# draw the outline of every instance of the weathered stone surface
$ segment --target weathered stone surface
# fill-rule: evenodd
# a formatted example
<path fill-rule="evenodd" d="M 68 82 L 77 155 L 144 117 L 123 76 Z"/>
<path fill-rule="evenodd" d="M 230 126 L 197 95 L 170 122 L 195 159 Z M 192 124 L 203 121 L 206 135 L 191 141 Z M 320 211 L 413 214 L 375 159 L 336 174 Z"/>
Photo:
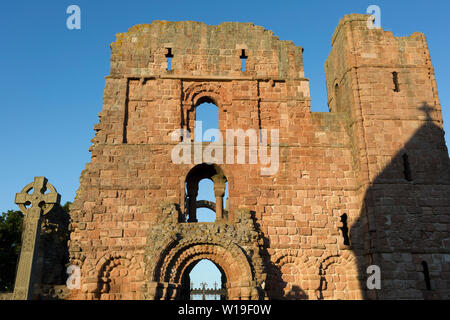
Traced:
<path fill-rule="evenodd" d="M 312 113 L 310 109 L 309 84 L 304 75 L 301 48 L 288 41 L 281 41 L 264 28 L 245 23 L 224 23 L 218 26 L 209 26 L 202 23 L 154 21 L 151 25 L 138 25 L 121 34 L 111 46 L 111 73 L 106 79 L 104 101 L 92 148 L 92 160 L 81 174 L 79 191 L 71 208 L 72 230 L 69 246 L 71 263 L 81 267 L 81 289 L 72 291 L 70 299 L 172 299 L 184 297 L 186 275 L 197 259 L 209 258 L 224 270 L 229 299 L 275 299 L 450 298 L 448 273 L 450 188 L 449 183 L 449 161 L 442 129 L 442 116 L 433 69 L 424 35 L 417 33 L 399 39 L 387 31 L 367 28 L 365 15 L 349 15 L 340 21 L 332 40 L 332 49 L 325 65 L 330 113 Z M 186 191 L 186 179 L 196 164 L 174 164 L 171 159 L 171 151 L 177 143 L 169 135 L 178 128 L 194 131 L 195 107 L 204 102 L 213 102 L 219 108 L 219 129 L 279 129 L 280 162 L 278 172 L 272 176 L 260 175 L 262 164 L 221 164 L 208 177 L 221 172 L 228 183 L 229 197 L 223 217 L 213 224 L 186 222 L 186 212 L 200 204 L 187 199 L 196 195 L 195 184 Z M 382 290 L 368 290 L 366 268 L 373 264 L 379 265 L 382 272 Z M 422 261 L 428 262 L 432 290 L 426 290 Z M 171 48 L 173 70 L 167 70 L 166 55 Z M 247 71 L 241 71 L 241 50 L 245 50 Z M 222 188 L 216 188 L 216 197 L 222 198 Z"/>
<path fill-rule="evenodd" d="M 12 300 L 13 296 L 13 293 L 0 293 L 0 300 Z"/>
<path fill-rule="evenodd" d="M 42 216 L 48 213 L 55 205 L 59 205 L 60 197 L 53 186 L 49 183 L 45 177 L 35 177 L 33 182 L 24 187 L 22 191 L 16 195 L 15 202 L 20 208 L 24 215 L 22 243 L 13 295 L 13 299 L 18 300 L 28 300 L 34 298 L 34 286 L 38 270 L 38 265 L 37 261 L 41 230 Z M 51 192 L 45 193 L 47 189 Z"/>
<path fill-rule="evenodd" d="M 206 257 L 224 269 L 225 274 L 229 276 L 226 284 L 228 289 L 235 287 L 241 288 L 236 297 L 228 293 L 228 299 L 257 299 L 264 298 L 264 283 L 267 276 L 264 271 L 264 264 L 260 254 L 263 243 L 262 234 L 256 229 L 250 210 L 239 210 L 236 223 L 189 223 L 179 222 L 178 218 L 180 214 L 174 204 L 162 204 L 161 211 L 161 220 L 150 229 L 147 239 L 146 262 L 146 278 L 155 283 L 170 283 L 174 284 L 189 283 L 183 269 L 188 265 Z M 182 292 L 181 285 L 173 294 L 173 298 L 189 297 L 189 292 Z M 146 298 L 152 299 L 159 298 L 168 298 L 159 292 L 148 292 Z M 243 297 L 242 291 L 246 288 L 254 288 L 254 295 Z"/>

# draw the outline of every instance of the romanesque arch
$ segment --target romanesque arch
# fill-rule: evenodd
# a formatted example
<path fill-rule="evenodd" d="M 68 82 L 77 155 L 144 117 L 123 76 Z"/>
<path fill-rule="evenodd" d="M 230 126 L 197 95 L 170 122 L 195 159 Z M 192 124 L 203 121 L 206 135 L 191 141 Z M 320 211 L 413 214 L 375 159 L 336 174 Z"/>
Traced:
<path fill-rule="evenodd" d="M 258 299 L 257 292 L 252 292 L 250 285 L 254 278 L 254 274 L 250 265 L 242 251 L 234 245 L 226 247 L 224 243 L 219 243 L 215 244 L 211 243 L 205 244 L 205 243 L 190 241 L 191 242 L 181 244 L 173 249 L 165 259 L 160 280 L 171 283 L 183 283 L 182 279 L 187 276 L 190 266 L 203 259 L 208 259 L 217 265 L 224 273 L 226 280 L 227 295 L 229 299 Z M 246 283 L 247 287 L 241 288 L 242 283 Z"/>
<path fill-rule="evenodd" d="M 261 236 L 254 227 L 253 223 L 247 223 L 252 214 L 244 210 L 238 211 L 238 218 L 241 223 L 231 224 L 204 223 L 200 224 L 184 223 L 170 216 L 177 217 L 179 214 L 176 207 L 172 204 L 164 204 L 161 209 L 162 218 L 158 222 L 150 231 L 147 240 L 152 245 L 148 246 L 146 254 L 147 270 L 146 274 L 147 280 L 146 299 L 178 299 L 186 296 L 186 278 L 195 263 L 203 259 L 207 259 L 215 263 L 225 276 L 228 299 L 261 299 L 264 295 L 264 284 L 266 277 L 258 243 L 262 245 Z"/>
<path fill-rule="evenodd" d="M 95 298 L 102 300 L 128 300 L 139 299 L 141 282 L 143 272 L 140 264 L 138 264 L 137 259 L 129 254 L 125 254 L 118 252 L 112 252 L 106 254 L 101 258 L 98 261 L 95 268 L 98 281 L 97 280 L 98 285 L 94 293 Z"/>
<path fill-rule="evenodd" d="M 216 198 L 216 202 L 214 205 L 214 210 L 216 213 L 216 221 L 221 221 L 225 219 L 223 198 L 225 193 L 225 186 L 227 179 L 222 169 L 218 165 L 202 163 L 196 166 L 190 170 L 186 177 L 186 185 L 188 202 L 186 205 L 188 209 L 189 218 L 188 222 L 197 222 L 196 213 L 197 208 L 201 205 L 208 207 L 212 207 L 210 203 L 198 203 L 197 200 L 199 182 L 204 179 L 210 179 L 214 184 L 214 193 Z"/>
<path fill-rule="evenodd" d="M 322 256 L 320 260 L 318 260 L 318 274 L 320 278 L 320 283 L 316 290 L 316 298 L 320 300 L 327 299 L 339 300 L 344 299 L 362 299 L 362 291 L 360 287 L 361 279 L 358 278 L 360 274 L 355 255 L 349 250 L 345 250 L 339 254 Z"/>
<path fill-rule="evenodd" d="M 179 180 L 183 182 L 180 186 L 182 190 L 186 187 L 186 183 L 189 177 L 194 175 L 194 172 L 200 168 L 206 165 L 213 167 L 213 169 L 219 177 L 224 178 L 228 185 L 229 190 L 233 188 L 235 179 L 235 173 L 231 170 L 227 170 L 226 166 L 215 164 L 208 164 L 204 163 L 185 167 L 180 170 L 180 176 L 185 178 Z M 207 205 L 206 202 L 202 204 Z"/>
<path fill-rule="evenodd" d="M 193 128 L 195 131 L 194 124 L 196 107 L 205 102 L 212 103 L 218 107 L 219 111 L 219 121 L 221 117 L 221 113 L 225 112 L 231 104 L 231 97 L 228 90 L 225 85 L 218 82 L 213 82 L 209 81 L 207 82 L 195 82 L 187 86 L 182 92 L 182 101 L 183 117 L 182 121 L 184 129 L 186 129 L 191 133 Z M 194 135 L 191 135 L 192 140 Z"/>
<path fill-rule="evenodd" d="M 200 83 L 195 83 L 187 87 L 183 92 L 183 105 L 189 106 L 189 109 L 194 108 L 200 104 L 204 102 L 210 102 L 214 103 L 217 107 L 222 108 L 226 105 L 231 104 L 230 97 L 228 91 L 226 87 L 219 83 L 213 82 L 202 82 Z"/>
<path fill-rule="evenodd" d="M 201 260 L 207 260 L 215 265 L 215 266 L 219 271 L 221 276 L 220 285 L 222 286 L 216 289 L 225 289 L 226 293 L 220 294 L 221 298 L 220 300 L 224 300 L 228 299 L 228 294 L 227 287 L 229 286 L 226 274 L 222 267 L 215 261 L 211 260 L 211 256 L 208 254 L 200 254 L 190 261 L 183 270 L 183 274 L 181 278 L 182 288 L 180 295 L 180 299 L 187 300 L 191 298 L 191 292 L 187 289 L 191 287 L 191 272 Z"/>
<path fill-rule="evenodd" d="M 310 298 L 314 285 L 314 281 L 311 276 L 315 271 L 315 259 L 308 252 L 291 249 L 283 249 L 285 250 L 280 250 L 273 254 L 271 258 L 271 269 L 270 284 L 269 288 L 271 291 L 270 295 L 276 299 L 292 299 L 296 300 L 301 299 L 306 299 Z"/>

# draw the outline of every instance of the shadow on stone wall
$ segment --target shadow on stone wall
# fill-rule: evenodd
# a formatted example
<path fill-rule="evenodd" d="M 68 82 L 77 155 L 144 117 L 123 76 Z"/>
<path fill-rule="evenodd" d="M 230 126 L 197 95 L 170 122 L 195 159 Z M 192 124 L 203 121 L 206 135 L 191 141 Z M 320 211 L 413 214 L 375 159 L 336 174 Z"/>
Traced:
<path fill-rule="evenodd" d="M 356 222 L 347 213 L 342 212 L 340 248 L 337 253 L 323 258 L 317 271 L 318 285 L 314 296 L 309 296 L 301 287 L 295 285 L 287 292 L 288 282 L 283 280 L 284 276 L 280 266 L 272 261 L 267 249 L 271 247 L 269 239 L 264 235 L 264 248 L 262 254 L 265 260 L 267 273 L 266 290 L 268 298 L 277 300 L 326 299 L 448 299 L 450 295 L 447 280 L 450 267 L 445 260 L 450 246 L 449 234 L 450 216 L 450 163 L 442 129 L 433 123 L 431 115 L 434 109 L 424 103 L 419 109 L 425 113 L 424 123 L 389 161 L 378 176 L 371 181 L 363 199 L 362 209 Z M 381 275 L 381 290 L 368 290 L 367 285 L 368 276 L 367 268 L 372 265 L 380 266 Z M 392 144 L 396 143 L 396 137 L 392 136 Z M 356 273 L 358 278 L 352 282 Z M 382 154 L 375 160 L 380 161 Z M 345 283 L 338 283 L 342 278 Z M 352 258 L 352 251 L 356 259 Z"/>
<path fill-rule="evenodd" d="M 434 124 L 430 115 L 435 110 L 424 103 L 420 108 L 426 115 L 427 121 L 397 153 L 383 170 L 371 183 L 365 195 L 362 209 L 359 218 L 350 229 L 350 248 L 356 255 L 361 289 L 364 299 L 407 299 L 448 298 L 449 291 L 444 276 L 441 272 L 449 272 L 449 266 L 445 264 L 443 252 L 449 247 L 450 199 L 450 188 L 449 159 L 444 137 L 444 131 Z M 368 290 L 366 281 L 369 276 L 366 272 L 368 265 L 378 265 L 381 270 L 381 290 Z M 427 290 L 427 273 L 424 269 L 423 262 L 430 267 L 431 290 Z M 395 143 L 395 135 L 391 140 Z"/>
<path fill-rule="evenodd" d="M 68 275 L 66 272 L 69 260 L 69 255 L 67 243 L 69 236 L 69 227 L 70 217 L 67 211 L 58 204 L 48 213 L 44 216 L 40 239 L 37 267 L 38 265 L 36 281 L 40 288 L 39 292 L 41 299 L 52 299 L 52 290 L 54 286 L 65 285 Z"/>
<path fill-rule="evenodd" d="M 309 298 L 305 291 L 301 289 L 299 285 L 293 285 L 290 290 L 286 293 L 286 288 L 289 283 L 282 278 L 282 272 L 279 266 L 274 263 L 271 259 L 269 254 L 267 248 L 270 248 L 270 240 L 264 234 L 261 230 L 261 226 L 255 219 L 254 223 L 256 230 L 259 230 L 264 243 L 261 249 L 261 255 L 264 261 L 267 277 L 265 285 L 265 290 L 264 296 L 270 299 L 279 300 L 305 300 Z M 254 212 L 251 213 L 255 216 Z"/>

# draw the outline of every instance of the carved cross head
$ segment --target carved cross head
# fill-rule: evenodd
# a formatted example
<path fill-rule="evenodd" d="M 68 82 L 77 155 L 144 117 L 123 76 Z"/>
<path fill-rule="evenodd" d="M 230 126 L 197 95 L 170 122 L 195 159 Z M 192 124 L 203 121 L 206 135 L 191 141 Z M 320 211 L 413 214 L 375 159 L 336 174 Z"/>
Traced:
<path fill-rule="evenodd" d="M 25 215 L 32 211 L 41 213 L 44 215 L 48 213 L 55 205 L 60 203 L 60 195 L 57 193 L 55 188 L 49 183 L 45 177 L 35 177 L 33 182 L 24 187 L 21 192 L 16 194 L 15 202 L 21 210 Z M 48 189 L 51 192 L 46 193 Z"/>

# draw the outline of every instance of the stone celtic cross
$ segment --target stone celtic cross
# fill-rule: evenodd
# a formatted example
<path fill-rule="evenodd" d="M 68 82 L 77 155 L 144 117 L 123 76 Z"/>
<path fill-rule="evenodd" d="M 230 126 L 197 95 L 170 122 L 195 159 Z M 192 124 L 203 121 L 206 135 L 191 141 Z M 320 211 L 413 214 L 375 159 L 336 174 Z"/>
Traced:
<path fill-rule="evenodd" d="M 60 196 L 52 185 L 48 183 L 46 177 L 35 177 L 33 182 L 24 187 L 22 191 L 16 194 L 15 202 L 19 207 L 24 215 L 22 243 L 13 296 L 13 300 L 28 300 L 32 298 L 34 277 L 35 273 L 37 253 L 40 235 L 41 221 L 42 216 L 46 214 L 53 208 L 55 204 L 59 204 L 60 200 Z M 49 189 L 50 193 L 44 193 Z"/>

